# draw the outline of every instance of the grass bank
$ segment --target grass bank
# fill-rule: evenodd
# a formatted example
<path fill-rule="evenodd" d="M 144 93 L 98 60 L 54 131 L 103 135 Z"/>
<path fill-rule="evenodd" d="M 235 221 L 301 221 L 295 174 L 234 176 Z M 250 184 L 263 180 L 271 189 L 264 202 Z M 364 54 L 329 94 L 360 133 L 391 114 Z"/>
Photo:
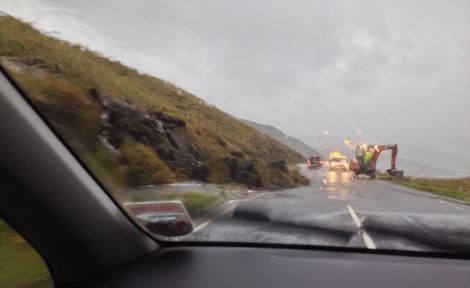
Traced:
<path fill-rule="evenodd" d="M 388 181 L 408 187 L 429 192 L 437 195 L 442 196 L 448 197 L 464 201 L 470 202 L 470 177 L 457 179 L 449 179 L 427 178 L 399 177 L 392 177 L 387 174 L 380 174 L 378 178 L 384 180 Z"/>
<path fill-rule="evenodd" d="M 19 288 L 40 288 L 53 287 L 52 281 L 49 273 L 47 267 L 40 256 L 26 241 L 26 240 L 17 233 L 6 223 L 0 219 L 0 282 L 2 287 Z"/>
<path fill-rule="evenodd" d="M 37 108 L 90 169 L 110 191 L 145 185 L 156 185 L 193 179 L 213 183 L 239 183 L 251 188 L 269 188 L 273 186 L 288 188 L 304 185 L 307 181 L 294 171 L 281 173 L 269 163 L 273 161 L 284 161 L 287 165 L 305 162 L 303 156 L 285 145 L 260 132 L 192 94 L 167 81 L 140 72 L 83 47 L 47 35 L 28 24 L 9 16 L 0 17 L 0 64 L 24 90 Z"/>

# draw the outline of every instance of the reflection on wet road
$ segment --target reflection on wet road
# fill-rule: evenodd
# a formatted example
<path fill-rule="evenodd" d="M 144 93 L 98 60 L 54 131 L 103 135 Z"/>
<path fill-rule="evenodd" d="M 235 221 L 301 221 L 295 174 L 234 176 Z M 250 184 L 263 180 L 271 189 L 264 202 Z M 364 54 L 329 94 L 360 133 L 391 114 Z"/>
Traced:
<path fill-rule="evenodd" d="M 459 250 L 470 251 L 470 207 L 461 203 L 441 199 L 434 195 L 378 180 L 369 180 L 353 179 L 350 172 L 337 172 L 324 169 L 312 170 L 302 167 L 302 173 L 312 181 L 309 186 L 274 192 L 267 191 L 257 192 L 244 199 L 221 205 L 217 209 L 224 213 L 212 213 L 218 217 L 210 219 L 210 224 L 204 219 L 205 226 L 185 240 L 208 241 L 282 243 L 357 247 L 372 249 L 400 249 L 420 251 L 440 251 Z"/>
<path fill-rule="evenodd" d="M 325 184 L 326 190 L 330 193 L 329 198 L 339 198 L 346 199 L 346 198 L 350 192 L 349 186 L 352 176 L 350 172 L 328 171 L 325 176 L 323 182 Z"/>

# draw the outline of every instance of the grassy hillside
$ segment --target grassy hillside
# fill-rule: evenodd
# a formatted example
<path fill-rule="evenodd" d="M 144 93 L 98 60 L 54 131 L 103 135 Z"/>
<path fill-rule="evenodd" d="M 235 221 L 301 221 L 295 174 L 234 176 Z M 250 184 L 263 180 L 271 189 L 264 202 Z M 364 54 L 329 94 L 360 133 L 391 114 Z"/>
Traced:
<path fill-rule="evenodd" d="M 39 288 L 54 287 L 47 267 L 41 257 L 26 241 L 22 236 L 17 233 L 0 218 L 0 282 L 2 287 L 21 288 Z"/>
<path fill-rule="evenodd" d="M 111 190 L 142 185 L 167 183 L 195 179 L 218 183 L 237 182 L 252 187 L 292 187 L 305 184 L 306 180 L 294 169 L 286 170 L 271 161 L 283 161 L 286 166 L 303 161 L 303 157 L 288 147 L 248 126 L 213 106 L 208 105 L 201 99 L 163 80 L 144 74 L 78 46 L 44 35 L 30 25 L 8 16 L 0 18 L 0 64 L 19 84 L 37 107 L 91 170 Z"/>
<path fill-rule="evenodd" d="M 284 144 L 295 151 L 302 155 L 303 157 L 307 158 L 314 155 L 321 155 L 320 153 L 309 146 L 302 141 L 294 137 L 288 135 L 284 133 L 278 129 L 272 126 L 262 124 L 247 120 L 239 119 L 244 123 L 262 133 L 267 135 L 272 138 Z"/>

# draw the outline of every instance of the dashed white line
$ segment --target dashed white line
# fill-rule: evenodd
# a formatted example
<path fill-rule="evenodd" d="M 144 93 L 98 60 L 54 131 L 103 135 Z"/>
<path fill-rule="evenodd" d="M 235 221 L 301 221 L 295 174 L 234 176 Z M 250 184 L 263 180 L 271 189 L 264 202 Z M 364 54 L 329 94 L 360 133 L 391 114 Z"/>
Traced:
<path fill-rule="evenodd" d="M 352 218 L 354 223 L 360 231 L 360 235 L 362 238 L 365 244 L 368 249 L 376 249 L 376 245 L 363 226 L 362 223 L 353 208 L 349 205 L 347 205 L 348 210 Z"/>
<path fill-rule="evenodd" d="M 202 223 L 194 228 L 193 233 L 197 232 L 204 228 L 214 221 L 214 220 L 223 215 L 227 213 L 233 209 L 234 207 L 235 209 L 236 204 L 232 204 L 234 205 L 231 205 L 227 208 L 224 210 L 220 212 L 210 219 Z"/>
<path fill-rule="evenodd" d="M 465 210 L 461 207 L 459 207 L 455 205 L 449 203 L 443 200 L 440 200 L 438 201 L 446 205 L 462 211 L 463 211 Z"/>

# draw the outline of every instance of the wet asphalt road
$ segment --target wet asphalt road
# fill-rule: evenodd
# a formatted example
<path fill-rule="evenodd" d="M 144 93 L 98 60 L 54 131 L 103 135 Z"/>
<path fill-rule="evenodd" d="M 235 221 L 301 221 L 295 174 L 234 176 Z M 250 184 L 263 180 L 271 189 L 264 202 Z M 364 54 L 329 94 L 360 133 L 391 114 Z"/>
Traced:
<path fill-rule="evenodd" d="M 185 240 L 211 241 L 280 243 L 354 247 L 369 249 L 388 249 L 397 250 L 470 252 L 470 206 L 454 201 L 446 200 L 434 195 L 379 180 L 368 180 L 352 179 L 350 172 L 329 172 L 325 169 L 312 170 L 302 167 L 302 173 L 311 180 L 310 186 L 274 192 L 252 192 L 249 197 L 241 200 L 233 200 L 218 207 L 207 217 L 195 220 L 196 230 Z"/>

